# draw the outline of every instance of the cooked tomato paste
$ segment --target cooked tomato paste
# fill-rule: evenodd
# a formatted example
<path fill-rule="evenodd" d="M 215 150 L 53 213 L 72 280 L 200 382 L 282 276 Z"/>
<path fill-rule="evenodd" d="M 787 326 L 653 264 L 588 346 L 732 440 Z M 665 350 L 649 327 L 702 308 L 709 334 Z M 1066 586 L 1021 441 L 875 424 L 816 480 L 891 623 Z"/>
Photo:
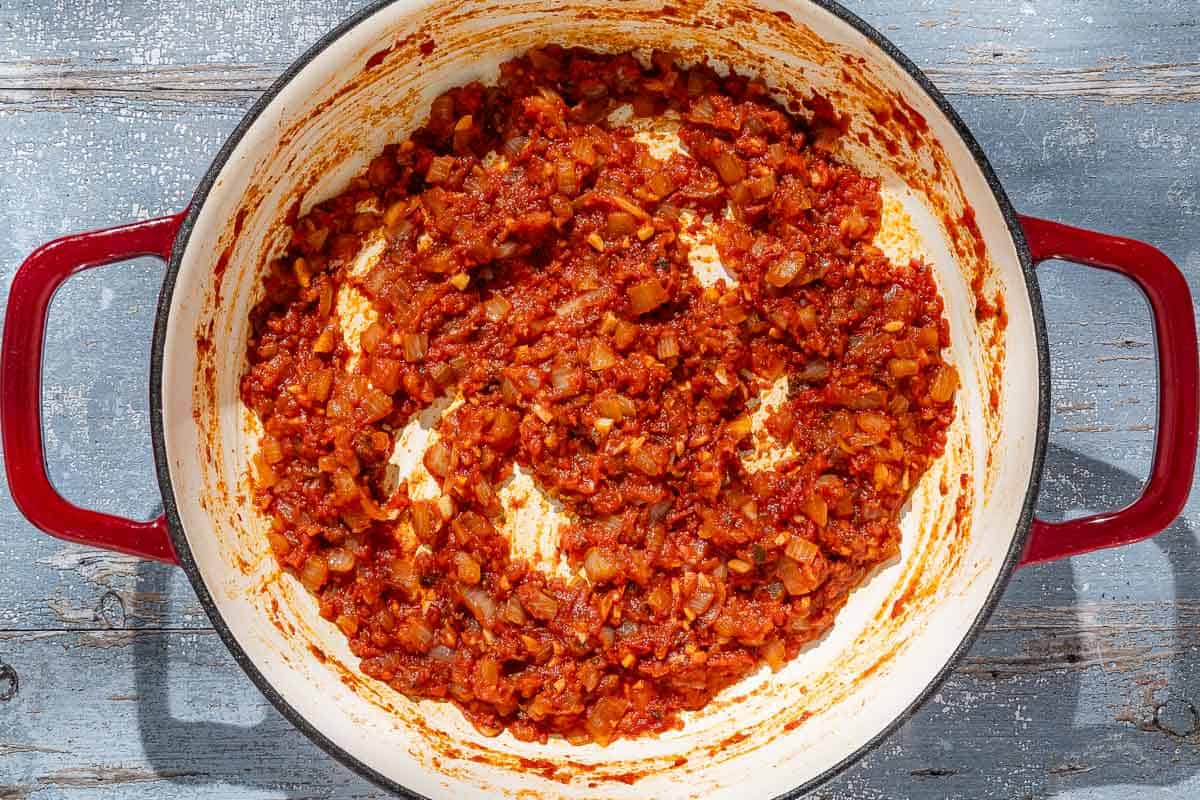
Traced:
<path fill-rule="evenodd" d="M 950 342 L 942 302 L 927 264 L 890 262 L 872 242 L 880 224 L 880 186 L 837 156 L 844 121 L 818 96 L 801 115 L 786 112 L 759 81 L 701 66 L 683 70 L 665 53 L 649 60 L 548 47 L 502 65 L 496 86 L 464 85 L 433 100 L 427 123 L 406 140 L 385 148 L 345 192 L 294 220 L 287 254 L 273 264 L 253 319 L 241 395 L 265 428 L 253 475 L 257 504 L 270 520 L 269 545 L 347 638 L 365 673 L 412 697 L 450 700 L 484 733 L 602 743 L 680 726 L 680 711 L 701 708 L 720 691 L 765 664 L 776 670 L 829 628 L 849 593 L 873 567 L 898 555 L 900 509 L 945 442 L 958 376 L 940 355 Z M 571 570 L 553 573 L 513 554 L 499 491 L 518 466 L 568 517 L 557 544 Z M 440 397 L 459 399 L 439 421 L 423 461 L 438 494 L 417 500 L 389 463 L 400 431 Z M 695 236 L 706 221 L 727 277 L 701 282 L 690 262 Z M 350 341 L 336 299 L 348 287 L 367 297 L 375 319 Z M 634 122 L 649 118 L 676 127 L 680 149 L 656 156 L 634 133 Z M 367 246 L 381 248 L 368 269 L 356 269 Z M 763 405 L 767 391 L 782 384 L 778 403 Z"/>

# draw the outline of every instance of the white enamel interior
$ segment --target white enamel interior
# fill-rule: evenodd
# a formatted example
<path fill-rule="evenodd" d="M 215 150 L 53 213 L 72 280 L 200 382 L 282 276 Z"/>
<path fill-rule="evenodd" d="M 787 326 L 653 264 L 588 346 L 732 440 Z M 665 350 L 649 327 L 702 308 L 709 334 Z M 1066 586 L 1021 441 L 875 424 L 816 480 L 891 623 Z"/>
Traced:
<path fill-rule="evenodd" d="M 949 455 L 918 489 L 905 520 L 904 554 L 856 591 L 829 635 L 778 674 L 758 673 L 669 735 L 600 748 L 483 738 L 450 705 L 411 702 L 381 686 L 347 685 L 334 661 L 355 667 L 341 634 L 317 615 L 314 601 L 268 557 L 259 518 L 236 498 L 244 493 L 251 436 L 236 388 L 243 368 L 248 313 L 256 297 L 260 256 L 280 252 L 280 220 L 298 185 L 309 186 L 305 205 L 334 193 L 382 147 L 420 124 L 431 99 L 447 87 L 493 76 L 497 63 L 537 43 L 555 42 L 621 51 L 638 44 L 698 49 L 783 87 L 828 89 L 838 84 L 838 71 L 788 47 L 769 29 L 686 25 L 670 18 L 639 18 L 635 12 L 656 9 L 659 3 L 588 0 L 568 4 L 481 2 L 440 4 L 400 0 L 356 24 L 294 76 L 240 139 L 199 212 L 177 275 L 163 357 L 163 421 L 174 499 L 199 574 L 238 645 L 283 700 L 333 744 L 387 779 L 423 795 L 441 797 L 767 797 L 790 791 L 839 764 L 896 719 L 930 683 L 968 632 L 992 590 L 1013 540 L 1034 460 L 1039 379 L 1033 317 L 1013 242 L 991 191 L 972 156 L 931 99 L 873 43 L 837 16 L 801 0 L 769 3 L 825 40 L 833 51 L 855 53 L 880 83 L 895 89 L 930 122 L 928 137 L 940 142 L 978 221 L 992 261 L 994 285 L 1006 295 L 1009 320 L 998 424 L 988 422 L 985 344 L 977 327 L 967 278 L 924 194 L 861 149 L 848 154 L 882 179 L 889 193 L 902 199 L 937 274 L 952 325 L 952 357 L 963 377 Z M 923 578 L 920 612 L 887 624 L 879 622 L 919 560 L 956 548 L 960 556 L 937 580 Z M 939 477 L 956 489 L 960 472 L 968 472 L 972 523 L 957 543 L 930 535 L 922 527 L 947 518 Z M 340 93 L 373 54 L 404 38 L 430 35 L 437 44 L 431 56 L 400 47 L 386 62 L 382 77 Z M 237 212 L 248 207 L 214 306 L 214 273 Z M 213 321 L 212 375 L 200 377 L 196 334 Z M 514 755 L 562 765 L 558 781 L 519 765 Z M 775 724 L 793 709 L 811 707 L 811 716 L 787 730 Z M 620 771 L 647 773 L 631 785 L 616 778 Z M 193 391 L 199 379 L 213 382 L 213 392 Z M 327 663 L 312 656 L 310 644 L 329 655 Z M 683 3 L 683 15 L 706 10 Z M 835 699 L 825 708 L 813 694 Z M 303 120 L 296 136 L 283 135 Z"/>

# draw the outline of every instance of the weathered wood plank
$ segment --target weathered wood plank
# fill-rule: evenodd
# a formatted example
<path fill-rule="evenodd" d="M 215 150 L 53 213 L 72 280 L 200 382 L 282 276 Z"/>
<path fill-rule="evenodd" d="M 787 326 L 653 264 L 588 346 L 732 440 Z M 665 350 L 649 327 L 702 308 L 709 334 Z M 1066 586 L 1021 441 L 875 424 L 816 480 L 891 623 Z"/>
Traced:
<path fill-rule="evenodd" d="M 265 65 L 205 64 L 171 66 L 117 65 L 107 68 L 76 64 L 23 65 L 18 69 L 0 69 L 0 107 L 45 109 L 45 103 L 80 98 L 132 98 L 170 102 L 200 102 L 243 109 L 271 85 L 286 64 L 274 62 Z M 1072 67 L 1058 67 L 1015 60 L 996 44 L 982 47 L 990 54 L 962 61 L 936 61 L 921 65 L 929 76 L 946 95 L 1100 99 L 1107 102 L 1164 101 L 1184 102 L 1200 99 L 1200 62 L 1175 64 L 1108 62 Z"/>
<path fill-rule="evenodd" d="M 350 2 L 335 5 L 261 0 L 215 20 L 208 6 L 188 7 L 166 16 L 151 2 L 126 3 L 116 15 L 102 6 L 79 8 L 62 0 L 64 16 L 27 15 L 0 36 L 0 107 L 37 108 L 69 98 L 132 97 L 169 102 L 196 101 L 242 108 L 266 88 L 289 61 L 330 26 L 366 3 Z M 947 94 L 958 95 L 1055 98 L 1079 97 L 1112 102 L 1153 101 L 1184 102 L 1200 98 L 1200 63 L 1194 49 L 1195 10 L 1185 2 L 1156 3 L 1149 0 L 1109 7 L 1063 3 L 1057 5 L 1031 4 L 1016 8 L 1004 0 L 973 3 L 969 9 L 948 8 L 941 2 L 912 3 L 880 13 L 878 4 L 860 1 L 847 4 L 896 40 Z M 205 30 L 203 37 L 178 36 L 182 30 Z"/>
<path fill-rule="evenodd" d="M 173 66 L 123 66 L 107 69 L 73 65 L 31 66 L 7 73 L 0 68 L 0 108 L 44 110 L 48 104 L 83 98 L 132 98 L 168 102 L 201 102 L 212 105 L 245 108 L 267 89 L 286 65 L 280 62 L 263 65 L 204 64 Z M 1113 103 L 1144 101 L 1186 102 L 1200 99 L 1200 63 L 1154 64 L 1103 63 L 1076 67 L 1033 65 L 1007 60 L 1002 50 L 994 50 L 994 61 L 936 62 L 921 65 L 930 78 L 947 95 L 1023 98 L 1088 98 Z"/>

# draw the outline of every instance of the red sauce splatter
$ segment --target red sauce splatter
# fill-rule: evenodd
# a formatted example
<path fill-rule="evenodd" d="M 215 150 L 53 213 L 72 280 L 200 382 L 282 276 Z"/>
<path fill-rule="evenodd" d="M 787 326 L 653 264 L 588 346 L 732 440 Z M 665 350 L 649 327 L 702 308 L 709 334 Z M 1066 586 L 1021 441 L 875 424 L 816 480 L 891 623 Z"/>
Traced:
<path fill-rule="evenodd" d="M 395 48 L 395 46 L 390 46 L 378 51 L 369 57 L 365 65 L 365 70 L 370 70 L 380 65 Z"/>

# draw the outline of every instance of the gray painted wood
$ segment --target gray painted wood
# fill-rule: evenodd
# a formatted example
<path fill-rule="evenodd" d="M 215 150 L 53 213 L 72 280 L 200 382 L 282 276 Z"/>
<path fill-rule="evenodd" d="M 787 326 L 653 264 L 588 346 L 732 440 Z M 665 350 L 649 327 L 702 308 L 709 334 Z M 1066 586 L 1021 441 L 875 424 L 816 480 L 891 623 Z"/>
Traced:
<path fill-rule="evenodd" d="M 819 793 L 829 800 L 1047 798 L 1086 800 L 1195 796 L 1200 790 L 1200 580 L 1200 500 L 1193 500 L 1183 518 L 1153 542 L 1026 570 L 1017 576 L 982 638 L 937 697 L 868 759 Z M 269 707 L 224 651 L 178 570 L 58 543 L 31 529 L 0 487 L 0 662 L 15 670 L 20 688 L 0 705 L 0 798 L 375 798 L 383 794 L 327 758 Z M 0 181 L 0 286 L 35 245 L 62 233 L 161 214 L 182 207 L 203 170 L 243 111 L 293 57 L 362 3 L 342 0 L 258 0 L 237 4 L 198 0 L 172 8 L 144 0 L 20 4 L 0 0 L 0 140 L 6 160 Z M 1150 240 L 1176 259 L 1200 292 L 1200 74 L 1196 49 L 1200 13 L 1193 2 L 1038 2 L 924 0 L 905 4 L 861 0 L 850 7 L 880 28 L 934 77 L 972 127 L 1020 210 Z M 43 400 L 52 477 L 68 498 L 107 511 L 148 518 L 159 510 L 149 453 L 146 379 L 150 324 L 162 267 L 146 259 L 82 275 L 63 288 L 52 309 Z M 1147 312 L 1136 291 L 1116 277 L 1068 265 L 1046 264 L 1040 270 L 1053 356 L 1053 443 L 1039 507 L 1048 517 L 1119 506 L 1136 495 L 1152 454 L 1155 399 L 1153 347 Z M 0 668 L 0 699 L 9 684 Z"/>

